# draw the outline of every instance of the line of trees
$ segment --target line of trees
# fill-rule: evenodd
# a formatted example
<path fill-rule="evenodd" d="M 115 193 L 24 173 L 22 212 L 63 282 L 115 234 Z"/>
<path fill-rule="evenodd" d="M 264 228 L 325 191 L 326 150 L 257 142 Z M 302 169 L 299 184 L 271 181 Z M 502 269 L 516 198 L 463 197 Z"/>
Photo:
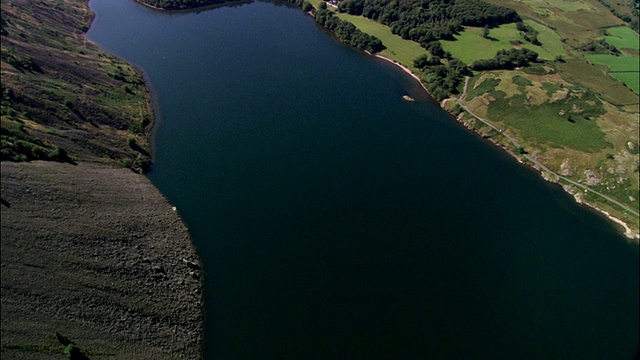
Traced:
<path fill-rule="evenodd" d="M 330 11 L 325 9 L 316 9 L 314 16 L 315 21 L 329 30 L 342 42 L 358 49 L 374 53 L 384 50 L 385 48 L 381 41 L 377 38 L 362 32 L 359 30 L 351 23 L 340 19 Z"/>
<path fill-rule="evenodd" d="M 539 55 L 534 51 L 525 48 L 519 49 L 512 49 L 506 50 L 501 50 L 497 52 L 494 58 L 486 60 L 478 60 L 472 63 L 470 66 L 473 70 L 479 71 L 488 70 L 496 70 L 500 69 L 511 70 L 520 67 L 526 66 L 533 62 L 537 61 Z"/>
<path fill-rule="evenodd" d="M 542 45 L 540 41 L 539 41 L 537 37 L 539 33 L 539 32 L 530 26 L 525 24 L 522 22 L 517 22 L 516 25 L 517 30 L 518 30 L 525 40 L 533 44 L 534 45 L 538 45 L 538 46 Z"/>
<path fill-rule="evenodd" d="M 622 53 L 614 46 L 610 44 L 604 39 L 599 39 L 597 40 L 593 40 L 586 44 L 583 45 L 578 49 L 584 52 L 595 54 L 605 54 L 618 56 Z"/>
<path fill-rule="evenodd" d="M 607 8 L 612 14 L 628 24 L 631 28 L 637 32 L 640 32 L 640 0 L 635 0 L 629 1 L 630 11 L 631 15 L 618 12 L 614 7 L 610 5 L 608 1 L 604 0 L 599 0 L 601 4 Z"/>

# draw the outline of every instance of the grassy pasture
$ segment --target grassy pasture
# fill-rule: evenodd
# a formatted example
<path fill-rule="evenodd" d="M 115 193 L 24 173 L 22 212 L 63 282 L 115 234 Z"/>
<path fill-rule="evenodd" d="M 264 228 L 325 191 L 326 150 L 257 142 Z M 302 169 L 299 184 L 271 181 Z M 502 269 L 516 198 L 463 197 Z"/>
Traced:
<path fill-rule="evenodd" d="M 403 39 L 399 36 L 392 33 L 389 27 L 362 16 L 356 16 L 344 13 L 337 13 L 331 6 L 327 6 L 328 10 L 334 11 L 336 15 L 341 19 L 351 23 L 364 33 L 377 37 L 385 45 L 386 49 L 379 53 L 380 55 L 396 61 L 415 72 L 419 72 L 413 65 L 413 60 L 422 55 L 430 55 L 428 51 L 415 42 Z M 316 8 L 320 6 L 321 0 L 306 0 Z"/>
<path fill-rule="evenodd" d="M 539 32 L 538 39 L 542 43 L 542 47 L 555 57 L 557 55 L 566 55 L 566 51 L 564 45 L 560 36 L 554 31 L 550 28 L 542 24 L 532 20 L 525 20 L 524 23 L 530 26 Z"/>
<path fill-rule="evenodd" d="M 637 94 L 640 94 L 639 73 L 640 69 L 639 58 L 632 56 L 625 56 L 603 55 L 596 54 L 592 55 L 586 55 L 587 58 L 594 63 L 607 66 L 612 70 L 608 74 L 623 83 Z"/>
<path fill-rule="evenodd" d="M 467 100 L 481 95 L 489 101 L 487 114 L 490 119 L 502 122 L 517 133 L 519 138 L 538 144 L 546 144 L 558 148 L 566 147 L 585 152 L 593 153 L 613 146 L 605 139 L 605 135 L 595 119 L 605 111 L 593 93 L 568 89 L 564 90 L 564 95 L 557 97 L 553 94 L 563 89 L 546 81 L 540 82 L 536 76 L 529 78 L 506 71 L 488 73 L 474 78 L 470 83 Z M 534 99 L 541 96 L 540 101 Z"/>
<path fill-rule="evenodd" d="M 608 74 L 621 82 L 625 84 L 632 90 L 638 94 L 640 94 L 640 72 L 613 72 Z"/>
<path fill-rule="evenodd" d="M 565 80 L 577 83 L 598 93 L 606 100 L 616 105 L 638 104 L 638 95 L 629 89 L 624 87 L 622 83 L 614 79 L 607 75 L 609 69 L 605 66 L 596 64 L 590 64 L 584 60 L 580 59 L 571 59 L 564 63 L 556 64 L 559 72 Z"/>
<path fill-rule="evenodd" d="M 496 87 L 500 84 L 501 80 L 500 78 L 488 78 L 482 79 L 480 83 L 477 81 L 480 80 L 480 76 L 474 76 L 470 81 L 468 86 L 466 98 L 465 100 L 469 101 L 476 97 L 489 92 L 494 91 Z"/>
<path fill-rule="evenodd" d="M 321 2 L 325 2 L 321 0 L 307 0 L 310 4 L 314 6 L 314 8 L 318 9 Z M 329 6 L 327 6 L 327 9 L 332 10 L 333 8 Z"/>
<path fill-rule="evenodd" d="M 634 16 L 634 11 L 632 6 L 630 6 L 631 4 L 631 0 L 626 1 L 614 0 L 599 0 L 606 3 L 610 6 L 616 11 L 620 14 L 624 14 L 630 16 L 630 17 Z"/>
<path fill-rule="evenodd" d="M 639 59 L 637 57 L 627 56 L 621 56 L 598 54 L 592 54 L 584 56 L 588 59 L 594 63 L 599 64 L 605 65 L 610 67 L 612 71 L 639 71 L 640 69 Z"/>
<path fill-rule="evenodd" d="M 507 0 L 485 0 L 490 3 L 506 6 L 515 9 L 521 16 L 533 19 L 552 28 L 562 37 L 567 39 L 567 43 L 575 47 L 599 36 L 599 32 L 602 28 L 625 25 L 622 21 L 616 17 L 597 0 L 581 0 L 577 1 L 565 0 L 523 0 L 519 1 Z"/>
<path fill-rule="evenodd" d="M 552 5 L 548 1 L 544 1 L 545 5 L 540 5 L 541 1 L 537 0 L 529 0 L 524 2 L 535 4 L 544 8 L 547 4 L 550 8 L 552 6 L 565 12 L 589 11 L 593 10 L 593 6 L 587 1 L 581 0 L 554 0 Z"/>
<path fill-rule="evenodd" d="M 389 27 L 362 16 L 357 16 L 341 13 L 336 13 L 337 16 L 343 20 L 350 22 L 363 32 L 376 37 L 380 39 L 387 48 L 379 54 L 396 61 L 410 68 L 412 71 L 417 72 L 417 69 L 413 65 L 413 60 L 420 56 L 425 54 L 429 55 L 429 52 L 414 41 L 406 40 L 399 36 L 392 33 Z"/>
<path fill-rule="evenodd" d="M 517 95 L 509 98 L 501 97 L 489 105 L 489 115 L 516 129 L 523 138 L 545 142 L 555 147 L 567 147 L 586 152 L 595 152 L 611 146 L 605 139 L 604 135 L 595 120 L 589 120 L 579 114 L 574 114 L 569 112 L 575 100 L 566 103 L 546 104 L 539 106 L 526 106 L 526 95 Z"/>
<path fill-rule="evenodd" d="M 622 27 L 618 27 L 607 29 L 606 31 L 608 35 L 604 37 L 607 42 L 619 49 L 625 49 L 640 50 L 640 36 L 635 31 L 628 27 L 624 26 Z"/>
<path fill-rule="evenodd" d="M 515 24 L 507 24 L 490 30 L 489 39 L 482 37 L 483 29 L 479 28 L 467 27 L 462 34 L 455 36 L 456 41 L 441 41 L 443 49 L 450 52 L 456 57 L 469 64 L 476 60 L 493 58 L 499 50 L 514 48 L 512 41 L 516 40 L 522 43 L 522 47 L 538 52 L 540 58 L 546 60 L 552 60 L 558 55 L 565 55 L 566 53 L 560 37 L 547 27 L 530 20 L 524 22 L 540 32 L 538 37 L 543 46 L 537 46 L 530 43 L 526 42 L 517 29 Z"/>

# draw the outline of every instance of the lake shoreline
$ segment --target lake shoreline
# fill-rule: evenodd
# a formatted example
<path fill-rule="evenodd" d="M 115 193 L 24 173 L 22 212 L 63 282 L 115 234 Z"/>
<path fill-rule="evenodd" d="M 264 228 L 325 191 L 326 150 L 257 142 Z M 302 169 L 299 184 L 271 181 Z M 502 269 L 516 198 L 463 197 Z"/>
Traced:
<path fill-rule="evenodd" d="M 514 152 L 505 146 L 500 144 L 492 138 L 484 136 L 473 128 L 465 124 L 458 115 L 447 109 L 445 105 L 449 101 L 457 100 L 453 98 L 447 98 L 438 103 L 440 107 L 447 112 L 458 122 L 474 133 L 489 141 L 506 152 L 518 161 L 519 163 L 536 170 L 540 172 L 540 176 L 545 180 L 551 183 L 559 184 L 559 182 L 547 177 L 545 171 L 535 164 L 529 164 L 525 162 Z M 571 192 L 569 187 L 564 186 L 560 187 L 573 198 L 577 203 L 586 205 L 615 224 L 621 227 L 620 232 L 627 239 L 636 243 L 640 242 L 640 233 L 634 233 L 631 227 L 624 221 L 611 215 L 609 212 L 594 205 L 583 201 L 579 198 L 575 196 L 575 192 Z M 419 76 L 406 66 L 396 61 L 378 54 L 368 54 L 374 57 L 388 62 L 396 66 L 418 82 L 430 98 L 435 102 L 434 98 L 425 85 L 421 80 Z"/>

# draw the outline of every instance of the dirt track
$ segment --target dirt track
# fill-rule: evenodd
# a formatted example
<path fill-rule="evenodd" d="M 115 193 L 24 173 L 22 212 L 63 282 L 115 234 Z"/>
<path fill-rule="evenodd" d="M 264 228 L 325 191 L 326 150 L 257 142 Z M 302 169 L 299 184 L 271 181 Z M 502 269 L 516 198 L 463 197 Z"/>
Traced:
<path fill-rule="evenodd" d="M 196 254 L 187 230 L 172 207 L 148 179 L 129 170 L 90 163 L 73 165 L 48 162 L 16 163 L 2 162 L 1 167 L 1 338 L 3 359 L 64 359 L 63 347 L 52 334 L 57 331 L 74 341 L 90 359 L 200 359 L 202 342 L 202 276 Z"/>

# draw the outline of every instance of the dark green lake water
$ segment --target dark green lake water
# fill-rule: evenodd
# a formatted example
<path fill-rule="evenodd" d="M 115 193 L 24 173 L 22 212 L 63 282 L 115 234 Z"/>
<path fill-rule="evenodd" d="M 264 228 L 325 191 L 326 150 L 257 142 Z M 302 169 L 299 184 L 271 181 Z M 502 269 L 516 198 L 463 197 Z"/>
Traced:
<path fill-rule="evenodd" d="M 106 49 L 142 67 L 156 96 L 158 115 L 155 138 L 155 165 L 149 177 L 178 209 L 192 233 L 206 271 L 206 359 L 632 359 L 638 347 L 639 266 L 638 247 L 628 244 L 615 228 L 597 214 L 574 203 L 570 197 L 483 140 L 465 130 L 421 93 L 418 84 L 393 66 L 340 45 L 298 9 L 277 3 L 257 2 L 188 13 L 164 13 L 145 8 L 130 0 L 91 0 L 91 7 L 97 14 L 88 36 Z M 418 99 L 412 104 L 401 99 L 405 92 Z"/>

